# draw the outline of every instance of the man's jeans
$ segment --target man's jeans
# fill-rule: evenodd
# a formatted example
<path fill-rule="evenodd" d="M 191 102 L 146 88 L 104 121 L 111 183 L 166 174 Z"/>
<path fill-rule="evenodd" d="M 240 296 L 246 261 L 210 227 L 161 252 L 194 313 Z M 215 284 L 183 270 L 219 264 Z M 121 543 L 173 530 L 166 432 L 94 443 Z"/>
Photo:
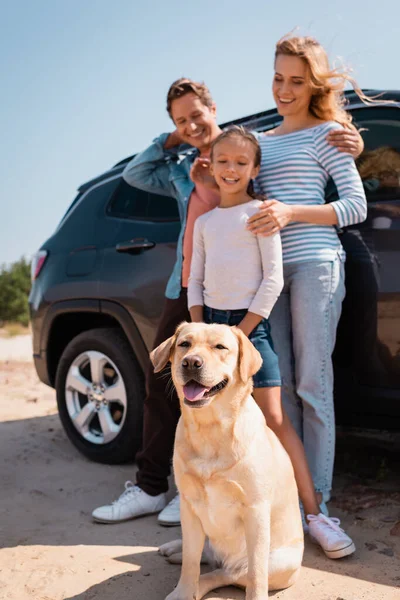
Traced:
<path fill-rule="evenodd" d="M 329 492 L 332 486 L 332 482 L 335 448 L 335 426 L 333 396 L 333 370 L 331 358 L 335 343 L 337 325 L 340 317 L 342 302 L 345 294 L 344 279 L 344 264 L 338 256 L 334 261 L 293 263 L 284 266 L 284 288 L 270 316 L 271 331 L 275 349 L 278 355 L 283 383 L 282 388 L 282 397 L 285 408 L 292 423 L 303 442 L 316 491 Z"/>

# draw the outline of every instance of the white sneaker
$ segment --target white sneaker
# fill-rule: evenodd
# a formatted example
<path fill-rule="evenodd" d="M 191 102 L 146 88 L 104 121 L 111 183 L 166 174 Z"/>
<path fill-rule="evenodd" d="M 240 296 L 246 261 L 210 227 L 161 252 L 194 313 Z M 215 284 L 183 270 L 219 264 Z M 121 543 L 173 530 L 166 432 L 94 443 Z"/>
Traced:
<path fill-rule="evenodd" d="M 181 524 L 180 519 L 180 497 L 178 492 L 176 495 L 170 502 L 161 512 L 158 517 L 158 521 L 160 525 L 167 526 L 178 526 Z"/>
<path fill-rule="evenodd" d="M 151 496 L 135 485 L 130 480 L 125 483 L 125 490 L 118 499 L 110 505 L 101 506 L 93 511 L 92 516 L 95 521 L 102 523 L 117 523 L 129 520 L 137 517 L 160 512 L 166 506 L 166 499 L 164 493 L 155 496 Z"/>
<path fill-rule="evenodd" d="M 355 544 L 347 534 L 339 527 L 340 521 L 338 518 L 328 517 L 321 513 L 318 515 L 308 515 L 308 524 L 310 537 L 318 544 L 320 545 L 326 555 L 331 559 L 335 559 L 347 556 L 355 552 Z"/>

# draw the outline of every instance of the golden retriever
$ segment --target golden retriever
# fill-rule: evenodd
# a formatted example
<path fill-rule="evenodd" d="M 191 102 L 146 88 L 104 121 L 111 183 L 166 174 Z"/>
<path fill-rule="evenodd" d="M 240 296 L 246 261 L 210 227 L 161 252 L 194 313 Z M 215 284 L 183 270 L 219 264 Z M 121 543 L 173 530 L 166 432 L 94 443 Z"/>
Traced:
<path fill-rule="evenodd" d="M 211 590 L 228 584 L 246 588 L 246 600 L 267 600 L 268 591 L 285 588 L 293 584 L 300 570 L 303 552 L 303 534 L 296 483 L 290 459 L 275 435 L 266 425 L 264 417 L 252 396 L 252 377 L 261 366 L 261 356 L 248 339 L 238 328 L 218 324 L 182 323 L 172 337 L 153 350 L 151 357 L 156 372 L 160 371 L 171 361 L 172 378 L 180 398 L 181 414 L 176 433 L 173 462 L 176 482 L 181 496 L 182 539 L 165 545 L 159 550 L 167 556 L 182 549 L 182 569 L 179 583 L 165 600 L 199 600 Z M 214 571 L 200 576 L 200 561 L 207 537 L 218 566 Z"/>

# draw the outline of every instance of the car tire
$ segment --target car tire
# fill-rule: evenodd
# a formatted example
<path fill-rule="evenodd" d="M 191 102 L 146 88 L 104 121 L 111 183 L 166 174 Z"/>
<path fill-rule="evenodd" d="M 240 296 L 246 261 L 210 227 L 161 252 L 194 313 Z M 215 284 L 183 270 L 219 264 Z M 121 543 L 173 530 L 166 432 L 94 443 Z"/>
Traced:
<path fill-rule="evenodd" d="M 100 328 L 86 331 L 76 336 L 66 347 L 59 361 L 56 376 L 56 390 L 58 409 L 62 424 L 70 440 L 79 451 L 89 459 L 99 463 L 116 464 L 132 461 L 141 444 L 143 421 L 143 404 L 145 392 L 143 373 L 129 344 L 123 334 L 117 328 Z M 108 393 L 108 397 L 118 396 L 117 401 L 113 399 L 109 402 L 105 399 Z M 103 379 L 101 386 L 96 383 L 96 372 L 98 380 Z"/>

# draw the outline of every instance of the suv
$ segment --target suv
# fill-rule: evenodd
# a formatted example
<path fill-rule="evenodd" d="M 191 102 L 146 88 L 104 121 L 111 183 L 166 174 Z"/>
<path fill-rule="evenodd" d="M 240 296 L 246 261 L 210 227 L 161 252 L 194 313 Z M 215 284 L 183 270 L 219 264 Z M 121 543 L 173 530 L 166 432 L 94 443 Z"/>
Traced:
<path fill-rule="evenodd" d="M 29 300 L 33 333 L 34 362 L 40 380 L 56 389 L 60 418 L 67 434 L 75 446 L 90 459 L 106 463 L 118 463 L 133 459 L 141 441 L 145 370 L 150 366 L 148 358 L 163 303 L 165 286 L 174 264 L 180 223 L 175 199 L 143 192 L 126 184 L 121 176 L 130 156 L 101 175 L 82 185 L 54 234 L 43 245 L 32 261 L 33 284 Z M 347 255 L 345 298 L 334 357 L 335 371 L 335 402 L 338 422 L 347 425 L 398 428 L 400 421 L 400 91 L 383 93 L 379 98 L 390 99 L 392 103 L 362 104 L 354 93 L 347 93 L 348 107 L 356 123 L 363 131 L 365 150 L 357 163 L 366 190 L 369 208 L 368 219 L 362 224 L 348 228 L 340 234 Z M 224 124 L 238 123 L 260 131 L 275 127 L 281 120 L 275 109 Z M 366 89 L 370 96 L 380 93 Z"/>

